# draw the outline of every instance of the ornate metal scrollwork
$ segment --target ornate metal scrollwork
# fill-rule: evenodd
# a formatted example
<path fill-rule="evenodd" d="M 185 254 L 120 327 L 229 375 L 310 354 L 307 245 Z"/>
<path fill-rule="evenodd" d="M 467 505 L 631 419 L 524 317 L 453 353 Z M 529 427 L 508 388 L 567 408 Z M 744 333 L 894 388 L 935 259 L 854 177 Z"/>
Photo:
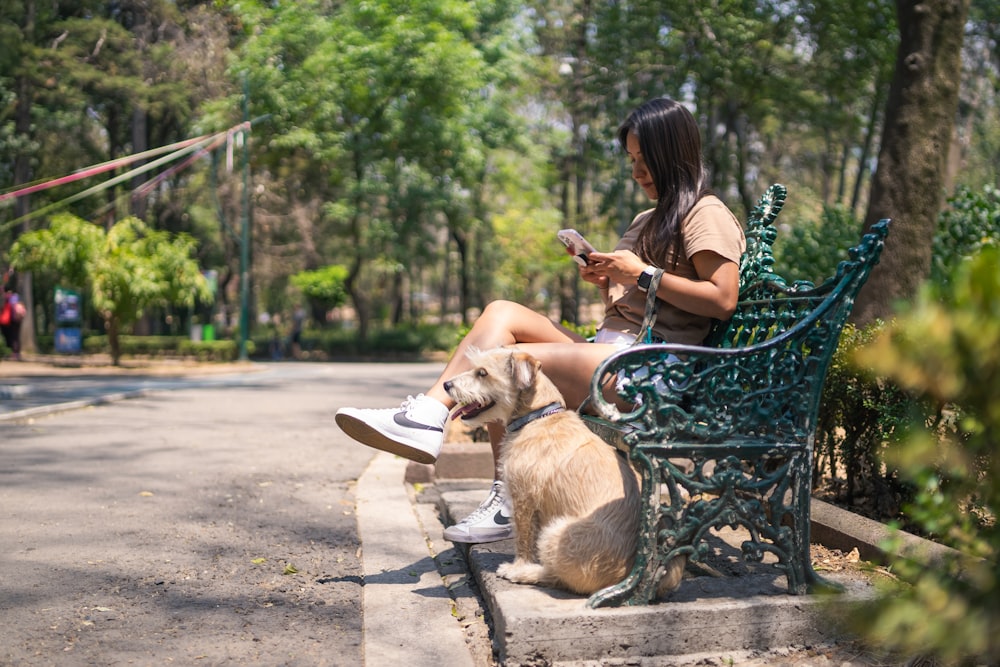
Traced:
<path fill-rule="evenodd" d="M 666 565 L 679 554 L 696 560 L 706 555 L 706 533 L 727 526 L 742 526 L 751 535 L 741 546 L 745 559 L 757 561 L 772 553 L 787 576 L 789 593 L 798 594 L 832 586 L 812 570 L 809 551 L 809 504 L 814 434 L 820 397 L 828 366 L 856 295 L 879 258 L 889 221 L 878 222 L 839 266 L 835 275 L 818 286 L 802 281 L 790 285 L 773 271 L 774 218 L 784 202 L 784 187 L 773 185 L 754 209 L 748 229 L 748 251 L 741 264 L 741 297 L 733 318 L 714 327 L 705 346 L 641 345 L 620 352 L 605 361 L 592 379 L 590 405 L 601 417 L 588 420 L 593 430 L 626 453 L 642 477 L 643 519 L 634 567 L 624 582 L 592 595 L 589 606 L 651 603 Z M 604 387 L 615 387 L 616 401 L 605 398 Z M 677 459 L 691 462 L 689 469 L 676 464 Z"/>

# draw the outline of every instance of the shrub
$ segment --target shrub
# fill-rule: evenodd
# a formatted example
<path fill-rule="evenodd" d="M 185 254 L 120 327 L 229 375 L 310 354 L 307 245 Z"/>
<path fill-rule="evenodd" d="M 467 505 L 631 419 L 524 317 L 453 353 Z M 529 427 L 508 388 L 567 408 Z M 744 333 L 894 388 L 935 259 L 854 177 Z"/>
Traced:
<path fill-rule="evenodd" d="M 413 359 L 430 352 L 451 351 L 456 346 L 459 339 L 457 335 L 458 328 L 454 326 L 421 324 L 386 328 L 371 332 L 365 344 L 358 340 L 356 329 L 334 328 L 304 331 L 300 345 L 308 358 L 336 358 L 340 359 L 356 357 L 375 358 L 396 358 Z M 270 335 L 254 336 L 257 349 L 264 353 L 270 349 L 272 341 Z"/>
<path fill-rule="evenodd" d="M 835 274 L 838 263 L 847 258 L 840 254 L 843 248 L 854 246 L 860 241 L 861 223 L 855 219 L 847 208 L 841 206 L 825 207 L 818 222 L 811 220 L 797 220 L 791 226 L 783 225 L 775 246 L 776 266 L 781 267 L 782 277 L 789 281 L 806 280 L 816 284 Z"/>
<path fill-rule="evenodd" d="M 966 187 L 960 187 L 948 202 L 948 206 L 939 217 L 938 228 L 934 238 L 932 250 L 931 280 L 937 284 L 944 284 L 956 265 L 980 252 L 983 248 L 1000 245 L 1000 190 L 993 186 L 987 185 L 982 192 L 974 192 Z"/>
<path fill-rule="evenodd" d="M 849 324 L 844 328 L 825 383 L 818 416 L 815 451 L 814 486 L 818 485 L 825 475 L 831 483 L 834 499 L 843 504 L 856 505 L 855 510 L 877 519 L 899 516 L 900 504 L 911 496 L 912 490 L 899 478 L 897 469 L 885 465 L 884 452 L 887 445 L 900 440 L 911 417 L 919 414 L 921 419 L 932 419 L 935 413 L 932 407 L 890 380 L 877 376 L 868 368 L 859 367 L 854 360 L 855 352 L 880 336 L 887 326 L 882 322 L 860 330 Z M 868 500 L 867 509 L 861 505 L 864 498 Z"/>
<path fill-rule="evenodd" d="M 875 604 L 858 615 L 859 627 L 877 645 L 909 652 L 925 652 L 948 664 L 995 660 L 1000 653 L 1000 583 L 996 561 L 1000 550 L 1000 532 L 996 520 L 1000 497 L 1000 405 L 994 398 L 1000 378 L 1000 247 L 984 248 L 973 260 L 963 262 L 943 285 L 928 284 L 913 305 L 871 343 L 857 352 L 858 361 L 929 401 L 956 409 L 947 429 L 915 422 L 910 433 L 889 450 L 889 460 L 915 488 L 914 500 L 905 510 L 926 532 L 958 551 L 929 567 L 920 566 L 900 556 L 890 557 L 892 569 L 907 583 L 891 587 Z M 889 554 L 898 553 L 898 544 L 888 544 Z"/>
<path fill-rule="evenodd" d="M 239 347 L 238 342 L 231 340 L 199 341 L 181 340 L 178 347 L 178 352 L 185 357 L 195 357 L 200 361 L 223 362 L 235 361 L 239 355 Z M 250 351 L 250 345 L 248 340 L 248 354 Z"/>
<path fill-rule="evenodd" d="M 148 336 L 122 335 L 119 339 L 122 356 L 151 356 L 156 357 L 177 353 L 180 342 L 187 339 L 180 336 Z M 110 349 L 109 339 L 107 335 L 96 335 L 84 338 L 82 345 L 82 352 L 87 354 L 102 353 L 108 353 Z"/>
<path fill-rule="evenodd" d="M 157 357 L 174 356 L 193 357 L 201 361 L 227 362 L 236 360 L 239 355 L 239 346 L 235 340 L 193 341 L 183 336 L 120 336 L 121 354 L 126 357 Z M 108 337 L 103 334 L 84 338 L 81 351 L 86 354 L 108 353 L 109 349 Z M 253 351 L 252 341 L 248 341 L 248 353 Z"/>

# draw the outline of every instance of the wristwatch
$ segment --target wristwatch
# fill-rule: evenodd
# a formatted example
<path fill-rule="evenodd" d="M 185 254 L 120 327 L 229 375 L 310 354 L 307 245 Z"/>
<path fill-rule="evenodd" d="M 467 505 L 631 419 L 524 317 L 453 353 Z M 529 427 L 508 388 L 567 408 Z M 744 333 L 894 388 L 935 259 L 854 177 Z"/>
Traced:
<path fill-rule="evenodd" d="M 647 292 L 651 284 L 652 278 L 657 268 L 649 264 L 637 278 L 637 287 L 643 292 Z"/>

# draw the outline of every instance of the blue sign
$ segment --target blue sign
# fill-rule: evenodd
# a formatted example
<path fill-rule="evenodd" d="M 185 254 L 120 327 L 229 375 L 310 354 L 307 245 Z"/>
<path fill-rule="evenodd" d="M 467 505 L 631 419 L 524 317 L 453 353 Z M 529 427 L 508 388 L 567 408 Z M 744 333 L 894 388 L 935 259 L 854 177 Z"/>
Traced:
<path fill-rule="evenodd" d="M 55 288 L 55 319 L 57 324 L 80 324 L 82 319 L 82 301 L 79 293 L 75 291 L 59 287 Z"/>
<path fill-rule="evenodd" d="M 82 346 L 81 328 L 77 327 L 64 327 L 55 329 L 55 338 L 54 345 L 56 353 L 69 354 L 73 354 L 80 353 Z"/>

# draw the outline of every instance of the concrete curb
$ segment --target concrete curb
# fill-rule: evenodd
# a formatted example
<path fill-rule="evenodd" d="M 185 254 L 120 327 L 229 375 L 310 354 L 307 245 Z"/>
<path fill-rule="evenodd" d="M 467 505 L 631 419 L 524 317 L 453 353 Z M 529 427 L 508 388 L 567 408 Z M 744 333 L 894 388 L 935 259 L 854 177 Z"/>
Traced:
<path fill-rule="evenodd" d="M 407 461 L 385 453 L 378 453 L 357 483 L 357 518 L 364 576 L 363 597 L 364 622 L 363 637 L 364 663 L 366 667 L 396 667 L 404 664 L 470 667 L 474 664 L 459 625 L 452 614 L 452 600 L 443 582 L 403 480 Z"/>

